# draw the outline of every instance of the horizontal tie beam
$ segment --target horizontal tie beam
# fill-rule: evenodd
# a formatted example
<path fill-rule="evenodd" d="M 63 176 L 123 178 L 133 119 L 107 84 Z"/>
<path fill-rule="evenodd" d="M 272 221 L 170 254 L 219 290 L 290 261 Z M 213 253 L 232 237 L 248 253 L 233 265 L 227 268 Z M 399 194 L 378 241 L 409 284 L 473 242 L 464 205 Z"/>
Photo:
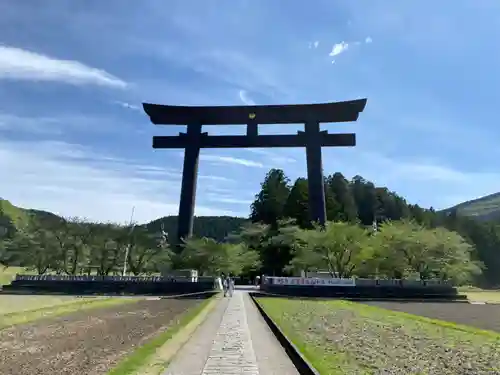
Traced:
<path fill-rule="evenodd" d="M 201 148 L 239 148 L 294 147 L 304 147 L 313 142 L 318 142 L 318 146 L 324 147 L 343 146 L 356 146 L 356 136 L 352 133 L 345 133 L 329 134 L 325 132 L 321 132 L 316 135 L 315 139 L 308 138 L 302 131 L 301 134 L 293 135 L 261 135 L 253 137 L 249 137 L 245 135 L 237 136 L 233 135 L 227 136 L 210 136 L 205 133 L 196 136 L 192 136 L 185 134 L 181 134 L 177 136 L 153 136 L 153 148 L 158 149 L 181 149 L 186 148 L 190 145 L 196 144 Z"/>

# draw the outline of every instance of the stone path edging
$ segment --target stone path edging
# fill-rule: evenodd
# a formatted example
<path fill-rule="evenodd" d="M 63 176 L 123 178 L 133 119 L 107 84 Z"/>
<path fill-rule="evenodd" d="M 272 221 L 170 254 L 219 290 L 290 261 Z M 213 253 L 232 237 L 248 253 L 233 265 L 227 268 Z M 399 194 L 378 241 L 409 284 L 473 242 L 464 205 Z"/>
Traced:
<path fill-rule="evenodd" d="M 279 327 L 273 320 L 265 311 L 262 307 L 255 299 L 254 293 L 249 293 L 250 297 L 265 321 L 268 325 L 270 329 L 278 340 L 285 350 L 287 354 L 301 375 L 320 375 L 318 371 L 314 368 L 293 343 L 283 332 Z M 256 293 L 257 295 L 260 293 Z"/>

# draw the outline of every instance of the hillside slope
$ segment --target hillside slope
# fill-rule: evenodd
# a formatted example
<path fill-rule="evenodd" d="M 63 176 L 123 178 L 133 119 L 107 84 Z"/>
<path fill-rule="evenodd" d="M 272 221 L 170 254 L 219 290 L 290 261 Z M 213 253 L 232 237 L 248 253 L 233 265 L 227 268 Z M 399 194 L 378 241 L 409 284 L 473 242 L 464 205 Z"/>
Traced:
<path fill-rule="evenodd" d="M 8 201 L 0 198 L 0 235 L 11 232 L 14 229 L 23 225 L 28 221 L 28 213 L 24 210 L 15 206 Z"/>
<path fill-rule="evenodd" d="M 195 236 L 213 238 L 220 241 L 224 239 L 228 234 L 239 230 L 247 220 L 243 218 L 224 216 L 204 216 L 200 217 L 195 217 L 193 230 Z M 31 209 L 26 209 L 15 206 L 6 200 L 0 199 L 0 227 L 4 227 L 8 230 L 18 228 L 27 223 L 30 215 L 34 216 L 41 222 L 49 225 L 57 221 L 64 220 L 63 218 L 50 212 Z M 177 232 L 177 216 L 167 216 L 152 221 L 144 225 L 153 233 L 157 233 L 161 231 L 162 223 L 164 229 L 170 236 L 175 237 Z"/>
<path fill-rule="evenodd" d="M 450 212 L 453 210 L 457 210 L 457 213 L 464 216 L 474 217 L 482 221 L 487 221 L 500 220 L 500 192 L 486 196 L 476 199 L 464 202 L 443 211 L 446 212 Z"/>
<path fill-rule="evenodd" d="M 194 218 L 193 228 L 193 232 L 196 237 L 204 237 L 213 238 L 221 242 L 228 234 L 239 231 L 242 225 L 247 222 L 247 219 L 238 217 L 222 216 L 200 216 Z M 149 231 L 153 233 L 157 233 L 161 231 L 161 225 L 163 224 L 164 231 L 168 233 L 171 236 L 177 236 L 177 216 L 167 216 L 152 221 L 146 225 Z"/>
<path fill-rule="evenodd" d="M 17 207 L 12 204 L 8 201 L 0 198 L 0 216 L 7 217 L 11 220 L 14 225 L 19 225 L 27 220 L 27 214 L 26 210 Z"/>

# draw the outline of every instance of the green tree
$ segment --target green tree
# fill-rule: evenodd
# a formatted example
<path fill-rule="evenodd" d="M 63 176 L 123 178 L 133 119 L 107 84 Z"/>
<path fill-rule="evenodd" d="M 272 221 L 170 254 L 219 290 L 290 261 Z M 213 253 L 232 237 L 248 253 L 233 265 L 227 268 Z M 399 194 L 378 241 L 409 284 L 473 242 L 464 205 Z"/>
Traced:
<path fill-rule="evenodd" d="M 185 267 L 195 269 L 199 271 L 200 275 L 219 275 L 223 272 L 227 274 L 239 275 L 243 272 L 252 270 L 259 267 L 259 261 L 258 254 L 254 251 L 248 248 L 243 244 L 220 243 L 212 239 L 204 238 L 193 238 L 186 241 L 181 254 L 182 258 L 182 265 Z"/>
<path fill-rule="evenodd" d="M 337 221 L 343 221 L 356 222 L 358 217 L 357 207 L 348 182 L 345 178 L 341 173 L 337 172 L 332 175 L 327 177 L 327 186 L 330 191 L 335 199 L 338 203 L 339 207 L 339 212 L 338 216 L 333 217 L 332 220 Z"/>
<path fill-rule="evenodd" d="M 456 284 L 464 284 L 472 282 L 477 276 L 481 274 L 484 267 L 483 263 L 479 261 L 474 261 L 472 258 L 474 247 L 468 243 L 465 239 L 456 232 L 450 231 L 442 227 L 430 230 L 433 236 L 431 246 L 434 247 L 433 251 L 436 257 L 435 263 L 437 267 L 435 274 L 436 276 L 446 280 L 451 280 Z"/>
<path fill-rule="evenodd" d="M 154 235 L 150 234 L 145 227 L 136 227 L 132 228 L 124 228 L 129 235 L 129 240 L 126 246 L 127 262 L 127 269 L 133 274 L 137 276 L 138 275 L 149 272 L 159 268 L 169 268 L 173 253 L 170 249 L 166 241 L 158 238 Z"/>
<path fill-rule="evenodd" d="M 331 188 L 329 186 L 327 180 L 325 180 L 325 204 L 327 221 L 344 221 L 345 216 L 342 211 L 342 207 Z"/>
<path fill-rule="evenodd" d="M 309 195 L 308 190 L 308 183 L 307 179 L 303 178 L 298 178 L 295 182 L 291 189 L 284 207 L 283 217 L 293 218 L 300 227 L 306 228 L 311 226 L 311 219 L 310 215 L 308 199 Z"/>
<path fill-rule="evenodd" d="M 126 247 L 129 242 L 129 227 L 126 231 L 123 226 L 110 223 L 102 224 L 93 231 L 92 242 L 89 248 L 89 255 L 87 260 L 87 264 L 85 268 L 85 273 L 90 274 L 94 269 L 98 276 L 105 276 L 111 273 L 120 273 L 123 267 L 123 263 L 125 258 Z"/>
<path fill-rule="evenodd" d="M 261 191 L 256 195 L 256 199 L 251 206 L 251 213 L 250 217 L 253 222 L 262 222 L 276 228 L 278 221 L 284 218 L 284 208 L 290 193 L 289 180 L 281 169 L 271 169 L 267 174 L 261 186 Z"/>
<path fill-rule="evenodd" d="M 288 244 L 277 241 L 273 241 L 273 238 L 281 233 L 286 228 L 295 225 L 293 220 L 288 219 L 286 220 L 279 220 L 276 224 L 274 228 L 270 225 L 259 223 L 255 223 L 244 225 L 239 233 L 231 235 L 229 239 L 232 243 L 244 243 L 250 249 L 256 251 L 259 256 L 260 262 L 260 268 L 259 273 L 278 276 L 282 275 L 285 268 L 291 260 L 291 248 Z"/>
<path fill-rule="evenodd" d="M 355 176 L 351 182 L 350 185 L 353 196 L 357 206 L 358 218 L 363 225 L 371 225 L 373 221 L 377 219 L 377 215 L 379 207 L 376 191 L 374 184 L 364 179 L 360 176 Z"/>
<path fill-rule="evenodd" d="M 439 278 L 452 280 L 458 283 L 466 282 L 476 275 L 481 273 L 481 264 L 472 260 L 471 255 L 473 247 L 468 243 L 458 233 L 450 231 L 444 228 L 428 229 L 414 221 L 396 221 L 385 223 L 376 237 L 379 245 L 379 251 L 377 255 L 379 269 L 384 272 L 397 270 L 401 275 L 407 277 L 415 274 L 421 279 Z"/>
<path fill-rule="evenodd" d="M 338 277 L 347 278 L 354 275 L 357 267 L 361 265 L 365 256 L 364 251 L 369 248 L 368 243 L 368 234 L 366 230 L 356 225 L 342 222 L 329 222 L 324 230 L 319 229 L 301 231 L 299 242 L 304 245 L 299 246 L 299 251 L 294 251 L 294 258 L 291 263 L 295 269 L 300 265 L 308 269 L 324 269 L 328 270 L 332 277 Z"/>
<path fill-rule="evenodd" d="M 7 251 L 11 257 L 18 259 L 20 266 L 23 266 L 30 270 L 34 270 L 40 275 L 44 274 L 52 267 L 58 256 L 58 248 L 56 239 L 53 233 L 44 228 L 37 219 L 30 215 L 27 223 L 20 227 L 10 242 Z"/>
<path fill-rule="evenodd" d="M 372 256 L 368 261 L 370 267 L 374 272 L 373 276 L 379 278 L 401 278 L 406 277 L 414 271 L 405 256 L 405 249 L 412 244 L 412 230 L 413 226 L 409 226 L 405 223 L 386 221 L 379 227 L 379 231 L 371 237 L 371 243 L 373 250 Z M 416 230 L 421 230 L 422 228 L 415 226 Z"/>
<path fill-rule="evenodd" d="M 97 226 L 96 224 L 84 221 L 78 218 L 66 218 L 68 219 L 58 221 L 54 220 L 50 221 L 48 225 L 44 225 L 47 231 L 50 231 L 55 238 L 58 249 L 58 254 L 52 267 L 57 273 L 64 273 L 68 275 L 76 275 L 82 271 L 82 268 L 86 267 L 88 263 L 91 249 L 90 248 L 93 238 L 93 233 Z"/>

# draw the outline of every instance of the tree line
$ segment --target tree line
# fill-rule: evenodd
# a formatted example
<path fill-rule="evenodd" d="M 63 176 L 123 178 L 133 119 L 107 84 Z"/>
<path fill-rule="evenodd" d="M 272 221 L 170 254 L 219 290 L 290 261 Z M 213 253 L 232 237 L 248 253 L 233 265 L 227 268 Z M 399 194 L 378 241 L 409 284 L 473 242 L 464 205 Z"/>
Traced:
<path fill-rule="evenodd" d="M 480 269 L 473 270 L 471 282 L 483 286 L 500 286 L 500 275 L 497 271 L 500 267 L 500 226 L 494 222 L 480 222 L 468 217 L 458 215 L 456 210 L 445 212 L 437 212 L 432 208 L 426 209 L 414 204 L 410 204 L 402 197 L 384 187 L 377 187 L 371 182 L 360 176 L 348 180 L 339 172 L 325 177 L 325 194 L 327 217 L 328 221 L 336 223 L 346 223 L 363 228 L 372 228 L 374 223 L 382 233 L 391 225 L 399 225 L 401 220 L 404 224 L 400 224 L 413 234 L 399 244 L 399 249 L 395 254 L 385 253 L 385 256 L 395 259 L 405 253 L 412 243 L 408 239 L 415 239 L 420 246 L 426 242 L 416 237 L 415 232 L 432 237 L 431 233 L 442 233 L 437 237 L 444 241 L 450 239 L 451 243 L 459 243 L 456 236 L 460 237 L 469 248 L 468 253 L 471 261 Z M 267 174 L 252 205 L 250 218 L 254 222 L 263 222 L 276 232 L 280 221 L 292 219 L 299 228 L 306 230 L 313 228 L 314 223 L 310 223 L 308 204 L 308 188 L 307 179 L 299 178 L 292 183 L 282 169 L 271 169 Z M 377 238 L 384 238 L 387 249 L 388 239 L 381 235 Z M 457 256 L 463 252 L 458 250 Z"/>
<path fill-rule="evenodd" d="M 339 172 L 325 178 L 325 193 L 328 223 L 324 229 L 309 220 L 307 179 L 299 178 L 292 183 L 281 169 L 273 169 L 268 172 L 252 205 L 249 219 L 227 217 L 199 218 L 195 220 L 195 237 L 186 241 L 180 249 L 170 247 L 165 237 L 159 235 L 164 228 L 171 236 L 175 236 L 176 217 L 163 218 L 142 226 L 126 226 L 107 223 L 91 223 L 77 219 L 63 219 L 53 215 L 49 219 L 32 213 L 23 225 L 3 226 L 9 228 L 0 240 L 0 264 L 28 267 L 42 274 L 48 272 L 72 275 L 93 273 L 99 275 L 120 274 L 126 262 L 128 272 L 135 275 L 159 272 L 169 268 L 196 268 L 201 274 L 211 275 L 223 272 L 250 276 L 264 273 L 270 275 L 291 275 L 303 270 L 326 270 L 333 275 L 345 277 L 406 277 L 450 279 L 458 283 L 472 283 L 483 286 L 500 286 L 500 274 L 494 271 L 500 266 L 500 227 L 494 222 L 483 223 L 458 215 L 455 211 L 444 213 L 410 204 L 397 194 L 357 176 L 349 181 Z"/>
<path fill-rule="evenodd" d="M 326 271 L 333 277 L 349 278 L 353 277 L 368 278 L 402 278 L 424 280 L 433 279 L 448 280 L 458 284 L 469 284 L 482 272 L 483 264 L 472 259 L 473 246 L 457 233 L 441 227 L 430 229 L 410 220 L 386 221 L 375 231 L 355 223 L 343 222 L 328 222 L 324 228 L 315 226 L 306 228 L 299 227 L 292 218 L 278 221 L 275 225 L 260 223 L 247 223 L 240 232 L 229 236 L 226 242 L 220 242 L 210 239 L 189 239 L 181 253 L 184 266 L 196 268 L 202 273 L 213 275 L 221 272 L 248 275 L 259 273 L 278 276 L 300 275 L 302 271 Z"/>
<path fill-rule="evenodd" d="M 6 267 L 11 266 L 23 267 L 39 274 L 54 273 L 58 275 L 98 275 L 103 276 L 121 274 L 125 265 L 128 274 L 139 275 L 161 272 L 162 268 L 170 266 L 171 256 L 171 251 L 165 237 L 149 232 L 146 227 L 140 226 L 94 223 L 75 218 L 64 219 L 60 218 L 44 221 L 35 215 L 29 214 L 25 222 L 15 228 L 10 227 L 0 241 L 0 264 Z"/>

